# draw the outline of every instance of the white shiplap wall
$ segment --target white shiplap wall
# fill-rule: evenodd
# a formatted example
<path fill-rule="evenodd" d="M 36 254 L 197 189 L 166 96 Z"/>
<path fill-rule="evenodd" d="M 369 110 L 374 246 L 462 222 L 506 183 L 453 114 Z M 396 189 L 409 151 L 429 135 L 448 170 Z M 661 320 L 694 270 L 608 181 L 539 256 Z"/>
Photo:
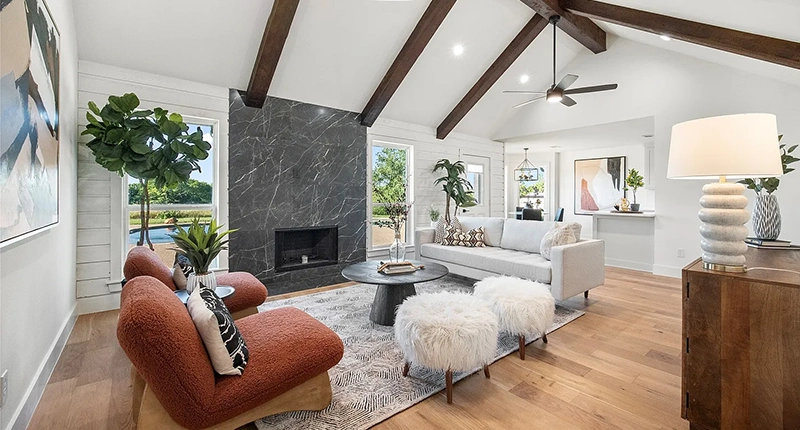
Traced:
<path fill-rule="evenodd" d="M 504 217 L 504 143 L 496 141 L 452 132 L 445 140 L 435 139 L 435 129 L 422 126 L 384 119 L 379 119 L 368 131 L 368 140 L 379 140 L 413 146 L 413 174 L 412 178 L 414 189 L 413 223 L 418 226 L 429 226 L 430 222 L 427 211 L 432 204 L 443 211 L 445 202 L 444 195 L 439 186 L 434 186 L 433 182 L 439 175 L 431 171 L 438 160 L 445 158 L 455 161 L 466 155 L 485 157 L 490 158 L 490 183 L 488 189 L 490 196 L 490 215 L 496 217 Z M 369 257 L 376 257 L 379 253 L 370 252 Z"/>
<path fill-rule="evenodd" d="M 126 251 L 125 193 L 123 179 L 107 171 L 96 163 L 91 152 L 85 145 L 90 137 L 82 136 L 79 142 L 78 156 L 77 284 L 78 311 L 83 314 L 118 308 L 122 266 Z M 93 101 L 102 107 L 110 94 L 119 95 L 129 92 L 136 93 L 141 101 L 141 108 L 161 107 L 188 117 L 200 118 L 217 121 L 218 166 L 226 166 L 217 170 L 216 178 L 218 193 L 217 198 L 219 209 L 217 216 L 222 222 L 227 223 L 228 89 L 85 61 L 80 61 L 78 83 L 79 132 L 85 128 L 88 101 Z"/>

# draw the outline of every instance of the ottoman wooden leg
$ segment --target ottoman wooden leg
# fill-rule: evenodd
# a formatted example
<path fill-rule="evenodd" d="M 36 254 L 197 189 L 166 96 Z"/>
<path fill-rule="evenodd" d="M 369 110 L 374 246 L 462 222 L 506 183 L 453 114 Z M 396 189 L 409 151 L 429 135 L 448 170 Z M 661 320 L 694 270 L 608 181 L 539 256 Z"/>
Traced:
<path fill-rule="evenodd" d="M 542 339 L 543 343 L 547 344 L 548 342 L 547 338 L 547 334 L 545 333 L 542 334 Z"/>
<path fill-rule="evenodd" d="M 483 369 L 486 378 L 490 378 L 489 365 L 484 365 Z"/>
<path fill-rule="evenodd" d="M 525 345 L 526 347 L 525 340 L 525 336 L 519 336 L 519 353 L 521 360 L 525 360 Z"/>
<path fill-rule="evenodd" d="M 447 402 L 448 404 L 452 404 L 453 391 L 452 372 L 451 370 L 447 370 L 446 373 L 446 390 Z"/>
<path fill-rule="evenodd" d="M 405 378 L 407 376 L 410 368 L 410 362 L 406 361 L 404 365 L 403 371 L 402 374 Z"/>

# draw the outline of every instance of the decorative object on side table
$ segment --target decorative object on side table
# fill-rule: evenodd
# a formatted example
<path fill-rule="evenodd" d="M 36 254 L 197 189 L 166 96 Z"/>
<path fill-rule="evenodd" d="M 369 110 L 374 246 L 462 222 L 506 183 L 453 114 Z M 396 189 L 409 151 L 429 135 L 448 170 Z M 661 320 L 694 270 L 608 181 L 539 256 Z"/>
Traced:
<path fill-rule="evenodd" d="M 216 220 L 212 219 L 207 229 L 196 217 L 187 230 L 180 226 L 176 226 L 177 232 L 171 236 L 176 246 L 173 250 L 189 259 L 194 271 L 187 279 L 187 291 L 192 292 L 197 286 L 214 289 L 217 287 L 215 274 L 209 270 L 209 266 L 222 250 L 227 249 L 228 240 L 222 240 L 228 235 L 237 230 L 230 230 L 219 232 L 223 225 L 217 225 Z"/>
<path fill-rule="evenodd" d="M 446 175 L 435 180 L 434 185 L 442 185 L 442 188 L 446 195 L 445 218 L 446 224 L 451 224 L 450 210 L 452 198 L 454 203 L 453 218 L 455 218 L 459 207 L 472 207 L 476 205 L 472 186 L 465 178 L 466 168 L 462 160 L 453 163 L 446 159 L 441 159 L 435 165 L 432 172 L 435 173 L 440 170 L 444 170 Z"/>
<path fill-rule="evenodd" d="M 428 212 L 429 218 L 431 222 L 431 227 L 436 227 L 436 226 L 438 222 L 441 217 L 441 213 L 440 210 L 433 205 L 432 205 L 428 208 Z"/>
<path fill-rule="evenodd" d="M 639 212 L 640 205 L 637 201 L 637 197 L 636 192 L 640 188 L 645 186 L 644 179 L 637 170 L 632 168 L 633 169 L 629 169 L 628 174 L 625 180 L 626 185 L 625 189 L 628 190 L 628 189 L 632 190 L 633 196 L 633 202 L 630 206 L 630 210 L 633 212 Z"/>
<path fill-rule="evenodd" d="M 700 228 L 703 265 L 706 269 L 744 273 L 747 229 L 744 225 L 750 217 L 745 209 L 748 201 L 744 194 L 745 187 L 741 184 L 727 182 L 727 178 L 772 177 L 782 175 L 781 152 L 778 145 L 777 122 L 774 114 L 742 114 L 699 119 L 674 125 L 672 131 L 667 177 L 671 179 L 710 179 L 719 178 L 719 182 L 705 185 L 699 215 L 702 224 Z"/>
<path fill-rule="evenodd" d="M 781 217 L 779 205 L 777 199 L 773 194 L 777 189 L 780 184 L 780 179 L 773 177 L 767 178 L 749 178 L 739 181 L 740 184 L 744 184 L 747 188 L 755 191 L 757 196 L 752 215 L 752 222 L 754 233 L 758 239 L 774 240 L 779 237 L 781 230 Z M 799 145 L 793 145 L 787 149 L 785 144 L 779 144 L 784 135 L 778 136 L 779 148 L 781 152 L 781 162 L 784 175 L 794 171 L 789 165 L 800 160 L 792 155 Z"/>
<path fill-rule="evenodd" d="M 408 215 L 413 203 L 406 203 L 407 193 L 407 181 L 394 187 L 389 184 L 373 184 L 373 200 L 381 204 L 387 218 L 374 220 L 372 224 L 382 228 L 391 228 L 394 232 L 394 239 L 389 248 L 389 258 L 390 262 L 400 262 L 405 261 L 406 245 L 402 239 L 402 230 L 407 221 Z"/>
<path fill-rule="evenodd" d="M 151 110 L 137 110 L 140 100 L 133 92 L 120 96 L 109 96 L 107 104 L 101 109 L 93 102 L 89 100 L 86 117 L 89 123 L 81 134 L 94 137 L 86 144 L 95 157 L 95 161 L 108 170 L 122 176 L 126 174 L 138 180 L 142 187 L 140 206 L 141 229 L 137 247 L 147 243 L 150 249 L 154 249 L 149 237 L 150 201 L 148 185 L 152 183 L 158 188 L 172 187 L 189 180 L 192 171 L 201 169 L 198 162 L 208 157 L 212 145 L 204 140 L 200 128 L 190 133 L 181 115 L 157 107 Z"/>

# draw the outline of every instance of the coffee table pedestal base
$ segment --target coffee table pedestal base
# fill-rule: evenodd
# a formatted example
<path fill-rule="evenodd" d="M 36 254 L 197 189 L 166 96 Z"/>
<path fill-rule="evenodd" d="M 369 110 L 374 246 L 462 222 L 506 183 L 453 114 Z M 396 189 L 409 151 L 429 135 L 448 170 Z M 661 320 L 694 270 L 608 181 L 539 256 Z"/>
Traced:
<path fill-rule="evenodd" d="M 370 313 L 370 320 L 380 325 L 389 326 L 393 326 L 395 321 L 395 316 L 397 308 L 402 303 L 405 298 L 415 295 L 416 292 L 414 284 L 403 284 L 401 285 L 378 285 Z"/>

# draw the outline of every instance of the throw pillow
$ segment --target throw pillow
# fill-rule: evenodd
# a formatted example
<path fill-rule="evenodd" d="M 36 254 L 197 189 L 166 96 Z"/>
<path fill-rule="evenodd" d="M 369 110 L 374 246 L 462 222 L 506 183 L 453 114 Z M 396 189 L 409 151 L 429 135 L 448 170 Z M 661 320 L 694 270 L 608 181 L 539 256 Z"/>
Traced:
<path fill-rule="evenodd" d="M 543 238 L 540 247 L 540 253 L 546 260 L 551 260 L 552 248 L 556 246 L 561 246 L 577 242 L 572 229 L 569 225 L 560 223 L 554 223 L 553 225 Z"/>
<path fill-rule="evenodd" d="M 437 223 L 435 230 L 435 235 L 434 242 L 438 244 L 442 244 L 446 231 L 446 229 L 448 226 L 443 217 L 441 217 Z M 456 227 L 460 230 L 462 228 L 460 223 L 457 218 L 451 220 L 450 226 Z"/>
<path fill-rule="evenodd" d="M 249 356 L 249 351 L 244 340 L 234 322 L 232 316 L 223 302 L 211 288 L 200 287 L 194 290 L 187 301 L 187 308 L 207 350 L 215 371 L 222 375 L 241 375 L 247 363 Z"/>
<path fill-rule="evenodd" d="M 580 223 L 574 222 L 564 224 L 568 227 L 569 227 L 573 234 L 577 242 L 581 240 L 581 236 L 582 226 Z"/>
<path fill-rule="evenodd" d="M 174 261 L 173 272 L 173 283 L 174 281 L 177 290 L 186 289 L 188 276 L 192 273 L 194 273 L 194 269 L 189 260 L 186 256 L 176 253 Z"/>
<path fill-rule="evenodd" d="M 462 240 L 459 246 L 470 247 L 485 247 L 485 231 L 482 226 L 471 230 L 465 233 L 462 233 Z"/>
<path fill-rule="evenodd" d="M 451 225 L 445 227 L 445 233 L 442 239 L 441 244 L 445 246 L 460 246 L 463 242 L 463 238 L 464 234 L 461 229 Z"/>

